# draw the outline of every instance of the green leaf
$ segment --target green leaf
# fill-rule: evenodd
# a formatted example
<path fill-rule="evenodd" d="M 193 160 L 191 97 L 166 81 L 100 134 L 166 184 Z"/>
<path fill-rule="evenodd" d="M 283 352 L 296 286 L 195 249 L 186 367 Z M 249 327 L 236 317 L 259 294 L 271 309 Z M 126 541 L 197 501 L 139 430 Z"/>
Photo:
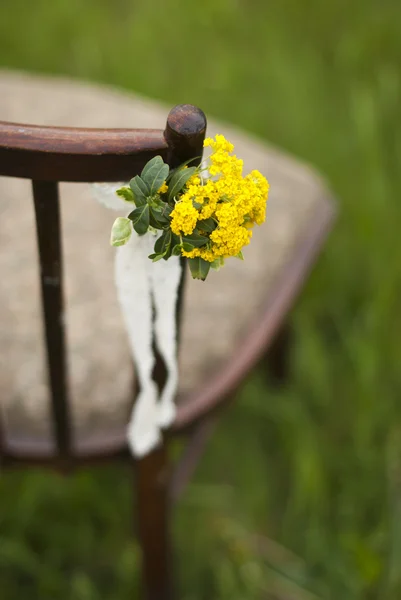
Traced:
<path fill-rule="evenodd" d="M 190 177 L 196 172 L 197 168 L 195 167 L 190 167 L 186 169 L 180 169 L 175 172 L 171 178 L 170 183 L 169 181 L 168 200 L 173 199 L 183 188 L 187 182 Z"/>
<path fill-rule="evenodd" d="M 153 206 L 151 204 L 151 212 L 154 218 L 162 225 L 160 228 L 165 225 L 170 223 L 170 219 L 169 216 L 172 212 L 173 208 L 166 203 L 161 200 L 161 205 Z"/>
<path fill-rule="evenodd" d="M 200 247 L 208 243 L 209 239 L 210 238 L 201 235 L 195 232 L 189 235 L 183 236 L 182 240 L 196 247 Z"/>
<path fill-rule="evenodd" d="M 117 190 L 116 189 L 116 194 L 123 199 L 128 202 L 134 202 L 134 195 L 130 187 L 123 187 Z"/>
<path fill-rule="evenodd" d="M 164 255 L 169 249 L 171 245 L 172 238 L 172 234 L 171 230 L 167 230 L 159 237 L 155 243 L 154 247 L 154 251 L 157 253 L 161 253 Z"/>
<path fill-rule="evenodd" d="M 151 198 L 149 203 L 150 207 L 156 210 L 161 211 L 162 211 L 167 204 L 157 195 L 156 195 Z"/>
<path fill-rule="evenodd" d="M 159 221 L 157 217 L 157 213 L 155 213 L 150 207 L 150 214 L 149 218 L 150 226 L 157 230 L 162 230 L 164 226 L 164 224 Z"/>
<path fill-rule="evenodd" d="M 202 230 L 209 233 L 213 232 L 216 228 L 217 224 L 215 220 L 211 218 L 206 219 L 198 221 L 197 224 L 197 229 Z"/>
<path fill-rule="evenodd" d="M 180 164 L 178 167 L 170 171 L 170 173 L 167 179 L 166 178 L 166 183 L 168 183 L 176 172 L 183 169 L 183 168 L 189 164 L 194 161 L 198 161 L 202 158 L 201 156 L 197 156 L 189 159 Z"/>
<path fill-rule="evenodd" d="M 199 156 L 194 156 L 194 158 L 189 158 L 184 162 L 174 169 L 171 170 L 169 175 L 166 180 L 166 184 L 170 182 L 172 177 L 179 171 L 180 171 L 190 163 L 195 161 L 196 160 L 198 161 L 203 157 Z M 200 167 L 195 167 L 196 170 Z"/>
<path fill-rule="evenodd" d="M 121 246 L 126 244 L 129 240 L 131 236 L 132 232 L 132 227 L 130 219 L 122 217 L 118 217 L 115 221 L 112 227 L 111 234 L 110 242 L 112 246 Z"/>
<path fill-rule="evenodd" d="M 240 251 L 235 257 L 243 261 L 244 259 L 244 257 L 242 251 Z"/>
<path fill-rule="evenodd" d="M 181 250 L 182 248 L 180 244 L 176 244 L 173 248 L 172 251 L 172 255 L 175 256 L 180 256 L 181 254 Z"/>
<path fill-rule="evenodd" d="M 162 222 L 166 223 L 170 223 L 170 216 L 173 209 L 171 206 L 166 203 L 165 202 L 165 206 L 162 208 L 160 216 Z"/>
<path fill-rule="evenodd" d="M 169 166 L 165 164 L 161 156 L 156 156 L 147 163 L 144 168 L 141 174 L 141 177 L 149 189 L 149 193 L 152 197 L 159 189 L 167 178 L 169 171 Z"/>
<path fill-rule="evenodd" d="M 151 262 L 156 262 L 160 260 L 164 257 L 164 254 L 162 253 L 154 253 L 150 255 L 147 257 L 153 261 Z"/>
<path fill-rule="evenodd" d="M 217 271 L 224 265 L 224 258 L 222 257 L 220 257 L 216 259 L 211 263 L 211 268 Z"/>
<path fill-rule="evenodd" d="M 144 205 L 137 208 L 128 215 L 128 217 L 132 222 L 135 230 L 140 236 L 146 233 L 149 227 L 150 223 L 149 204 Z"/>
<path fill-rule="evenodd" d="M 143 206 L 147 202 L 147 198 L 149 195 L 149 191 L 148 187 L 142 179 L 137 175 L 130 181 L 130 187 L 133 193 L 134 197 L 134 201 L 137 207 Z"/>
<path fill-rule="evenodd" d="M 191 252 L 194 248 L 194 246 L 193 245 L 186 242 L 183 242 L 182 245 L 183 250 L 185 250 L 187 252 Z"/>
<path fill-rule="evenodd" d="M 164 162 L 161 156 L 157 155 L 148 161 L 144 167 L 141 173 L 141 177 L 146 183 L 146 178 L 147 174 L 150 170 L 154 168 L 155 165 L 159 165 L 164 164 Z"/>
<path fill-rule="evenodd" d="M 157 253 L 161 253 L 162 251 L 163 242 L 163 238 L 165 234 L 163 233 L 156 241 L 154 245 L 154 252 Z"/>
<path fill-rule="evenodd" d="M 199 257 L 188 259 L 190 269 L 191 273 L 193 279 L 199 279 L 203 281 L 205 280 L 207 276 L 210 269 L 210 262 L 206 261 Z"/>

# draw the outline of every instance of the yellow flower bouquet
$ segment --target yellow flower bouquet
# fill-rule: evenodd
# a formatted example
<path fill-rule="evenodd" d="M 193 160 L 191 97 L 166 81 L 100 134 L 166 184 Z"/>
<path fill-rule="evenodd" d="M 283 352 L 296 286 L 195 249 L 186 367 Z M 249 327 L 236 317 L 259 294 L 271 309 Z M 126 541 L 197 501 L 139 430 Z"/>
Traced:
<path fill-rule="evenodd" d="M 119 196 L 136 207 L 126 218 L 122 217 L 117 218 L 112 228 L 111 241 L 112 246 L 121 246 L 129 241 L 133 229 L 140 236 L 151 230 L 162 230 L 155 243 L 154 253 L 149 256 L 152 261 L 167 260 L 172 256 L 186 257 L 193 278 L 205 280 L 210 269 L 219 269 L 229 257 L 243 258 L 241 249 L 251 241 L 253 225 L 264 223 L 269 186 L 265 177 L 255 170 L 245 176 L 242 175 L 243 161 L 233 154 L 234 146 L 222 135 L 216 135 L 215 139 L 207 138 L 203 147 L 210 147 L 212 152 L 206 164 L 194 168 L 185 163 L 172 171 L 159 155 L 151 159 L 145 166 L 140 176 L 133 177 L 128 187 L 123 187 L 116 191 Z"/>

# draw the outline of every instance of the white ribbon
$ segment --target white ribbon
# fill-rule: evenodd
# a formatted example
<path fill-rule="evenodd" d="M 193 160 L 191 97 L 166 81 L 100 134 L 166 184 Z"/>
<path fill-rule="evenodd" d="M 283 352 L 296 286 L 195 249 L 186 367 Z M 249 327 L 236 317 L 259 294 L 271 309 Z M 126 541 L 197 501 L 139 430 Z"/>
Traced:
<path fill-rule="evenodd" d="M 174 421 L 176 410 L 174 401 L 178 384 L 176 308 L 181 269 L 179 257 L 172 257 L 167 261 L 161 260 L 153 264 L 148 257 L 152 252 L 156 237 L 151 232 L 139 237 L 134 231 L 127 245 L 116 248 L 115 273 L 115 282 L 140 387 L 128 426 L 127 435 L 129 447 L 135 456 L 142 457 L 156 447 L 161 440 L 161 429 L 170 426 Z M 127 203 L 115 194 L 116 189 L 124 185 L 94 184 L 92 188 L 96 199 L 108 208 L 127 213 Z M 153 339 L 165 364 L 167 372 L 167 380 L 159 398 L 158 388 L 152 377 L 155 360 L 153 348 Z M 153 324 L 153 305 L 155 310 L 155 320 Z"/>

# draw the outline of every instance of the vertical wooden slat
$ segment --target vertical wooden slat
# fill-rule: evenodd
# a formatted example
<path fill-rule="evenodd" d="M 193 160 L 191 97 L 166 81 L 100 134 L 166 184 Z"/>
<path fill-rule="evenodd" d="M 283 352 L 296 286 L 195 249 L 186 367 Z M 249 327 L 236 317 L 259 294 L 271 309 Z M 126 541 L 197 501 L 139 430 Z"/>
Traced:
<path fill-rule="evenodd" d="M 136 485 L 138 504 L 139 535 L 143 556 L 143 576 L 146 600 L 171 600 L 176 597 L 174 590 L 171 541 L 170 534 L 170 497 L 169 493 L 170 469 L 166 443 L 161 447 L 137 462 L 136 469 L 137 476 Z M 169 147 L 167 159 L 170 166 L 174 167 L 191 158 L 195 158 L 193 165 L 199 164 L 201 159 L 206 128 L 206 117 L 201 110 L 191 105 L 178 105 L 169 114 L 164 135 Z M 154 377 L 159 387 L 163 386 L 166 375 L 165 368 L 160 356 L 157 355 Z M 177 323 L 179 324 L 182 305 L 182 298 L 184 278 L 180 284 L 177 308 Z"/>
<path fill-rule="evenodd" d="M 173 590 L 172 552 L 169 521 L 170 508 L 169 487 L 169 468 L 166 444 L 165 444 L 137 462 L 136 467 L 137 523 L 137 527 L 142 549 L 142 581 L 145 600 L 173 600 L 175 596 Z"/>
<path fill-rule="evenodd" d="M 63 303 L 62 274 L 62 254 L 58 182 L 32 181 L 36 221 L 37 239 L 39 253 L 43 316 L 47 355 L 48 372 L 51 400 L 54 438 L 60 458 L 66 459 L 70 448 L 70 422 L 68 406 L 67 377 Z"/>

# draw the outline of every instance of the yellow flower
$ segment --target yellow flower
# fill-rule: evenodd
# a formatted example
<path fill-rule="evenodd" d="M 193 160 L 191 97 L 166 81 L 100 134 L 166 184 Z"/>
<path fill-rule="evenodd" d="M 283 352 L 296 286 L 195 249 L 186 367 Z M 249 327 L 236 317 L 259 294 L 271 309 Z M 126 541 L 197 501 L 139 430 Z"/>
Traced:
<path fill-rule="evenodd" d="M 182 250 L 182 255 L 189 258 L 200 257 L 207 261 L 211 262 L 221 257 L 237 256 L 243 247 L 249 243 L 252 236 L 252 228 L 254 224 L 260 224 L 264 222 L 269 185 L 266 179 L 256 169 L 244 177 L 242 177 L 243 161 L 232 154 L 235 147 L 221 135 L 216 135 L 215 139 L 207 138 L 203 145 L 212 149 L 209 171 L 212 178 L 203 183 L 197 173 L 190 178 L 172 213 L 171 230 L 178 235 L 190 235 L 194 230 L 200 220 L 213 219 L 216 227 L 209 235 L 209 242 L 202 247 L 195 248 L 189 252 Z"/>
<path fill-rule="evenodd" d="M 212 138 L 206 138 L 204 141 L 204 147 L 208 147 L 208 146 L 212 147 L 213 151 L 216 152 L 218 151 L 226 153 L 231 153 L 234 149 L 234 145 L 227 141 L 223 135 L 217 134 L 214 139 Z"/>
<path fill-rule="evenodd" d="M 167 192 L 168 191 L 168 187 L 166 183 L 165 181 L 160 188 L 159 187 L 158 194 L 163 194 Z"/>
<path fill-rule="evenodd" d="M 183 234 L 188 235 L 192 233 L 196 226 L 199 214 L 195 207 L 192 204 L 191 199 L 182 197 L 176 204 L 174 209 L 170 215 L 172 219 L 171 224 L 171 230 L 177 235 Z"/>
<path fill-rule="evenodd" d="M 201 181 L 201 180 L 198 174 L 196 172 L 195 174 L 191 176 L 187 183 L 187 186 L 195 185 L 196 186 L 200 185 Z"/>

